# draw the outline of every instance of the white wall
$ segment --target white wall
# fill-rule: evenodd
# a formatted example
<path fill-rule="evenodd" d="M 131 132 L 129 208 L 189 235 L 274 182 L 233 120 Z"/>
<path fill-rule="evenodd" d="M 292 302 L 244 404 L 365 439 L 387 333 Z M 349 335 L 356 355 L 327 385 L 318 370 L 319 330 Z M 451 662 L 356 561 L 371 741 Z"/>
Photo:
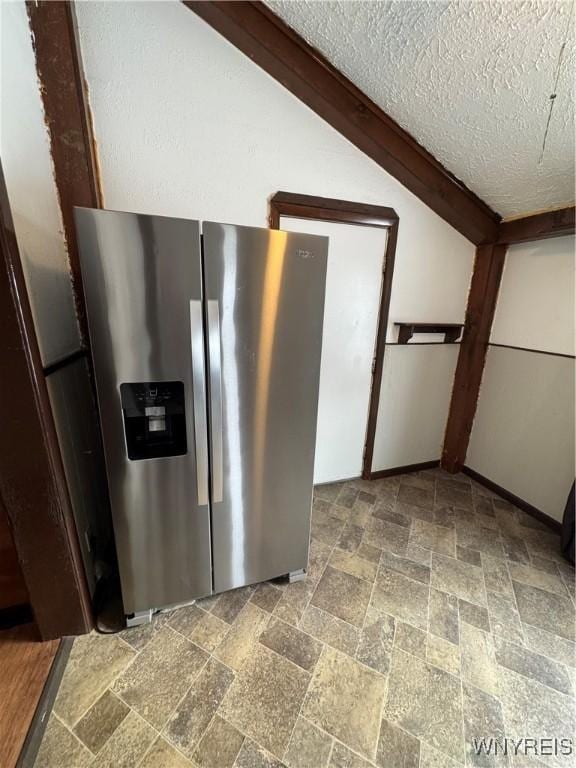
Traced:
<path fill-rule="evenodd" d="M 494 343 L 529 348 L 563 354 L 575 355 L 575 319 L 574 315 L 575 267 L 574 237 L 562 237 L 511 246 L 507 252 L 490 341 Z"/>
<path fill-rule="evenodd" d="M 575 472 L 575 449 L 574 444 L 575 360 L 564 355 L 574 355 L 575 281 L 574 237 L 567 237 L 513 246 L 508 252 L 490 343 L 525 348 L 521 350 L 493 346 L 489 347 L 466 463 L 473 469 L 557 520 L 561 518 Z"/>
<path fill-rule="evenodd" d="M 24 2 L 0 2 L 1 23 L 1 120 L 0 153 L 38 339 L 43 363 L 47 365 L 79 347 L 79 332 L 74 306 L 66 250 L 43 110 L 37 78 L 30 31 Z"/>
<path fill-rule="evenodd" d="M 390 206 L 399 213 L 400 222 L 388 339 L 395 339 L 395 320 L 463 322 L 475 247 L 403 187 L 180 3 L 78 3 L 77 8 L 81 46 L 99 150 L 104 195 L 109 208 L 267 226 L 268 198 L 278 190 L 332 197 Z M 386 373 L 394 382 L 392 389 L 401 413 L 409 413 L 414 395 L 411 368 L 401 366 Z M 411 427 L 441 446 L 446 415 L 419 409 L 420 420 Z M 444 399 L 446 385 L 451 390 L 452 358 L 438 349 L 436 364 L 445 370 L 435 381 L 440 390 L 429 395 L 434 400 Z M 378 440 L 383 446 L 405 439 L 405 426 L 386 420 L 378 423 Z M 433 352 L 428 348 L 411 349 L 411 354 L 422 355 L 420 369 Z"/>
<path fill-rule="evenodd" d="M 378 427 L 375 441 L 372 470 L 405 466 L 411 464 L 438 460 L 441 456 L 444 436 L 459 346 L 454 344 L 410 344 L 404 345 L 387 345 L 385 355 L 378 415 Z"/>
<path fill-rule="evenodd" d="M 468 466 L 553 518 L 560 521 L 574 477 L 575 456 L 574 447 L 574 396 L 575 372 L 574 359 L 496 347 L 490 347 L 487 356 L 481 391 L 466 461 Z"/>

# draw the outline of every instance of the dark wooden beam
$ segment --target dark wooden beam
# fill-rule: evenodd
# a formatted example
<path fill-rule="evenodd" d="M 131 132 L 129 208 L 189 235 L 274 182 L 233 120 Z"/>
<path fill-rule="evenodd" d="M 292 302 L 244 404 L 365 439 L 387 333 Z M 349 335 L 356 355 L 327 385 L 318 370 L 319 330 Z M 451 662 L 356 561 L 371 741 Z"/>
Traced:
<path fill-rule="evenodd" d="M 463 338 L 460 346 L 445 437 L 441 466 L 449 472 L 458 472 L 464 464 L 477 403 L 485 360 L 502 273 L 507 246 L 492 244 L 477 248 L 468 301 Z"/>
<path fill-rule="evenodd" d="M 576 227 L 575 206 L 537 214 L 500 223 L 497 243 L 505 244 L 511 244 L 576 234 Z"/>
<path fill-rule="evenodd" d="M 15 544 L 37 626 L 43 639 L 85 633 L 92 627 L 90 601 L 46 384 L 44 376 L 3 175 L 0 167 L 0 339 L 0 404 L 0 493 L 1 501 L 8 515 Z"/>
<path fill-rule="evenodd" d="M 398 222 L 398 215 L 393 208 L 356 202 L 280 191 L 275 194 L 270 201 L 270 210 L 269 223 L 271 228 L 278 228 L 280 215 L 293 218 L 314 219 L 381 228 L 388 228 Z"/>
<path fill-rule="evenodd" d="M 83 343 L 88 345 L 88 334 L 78 249 L 73 217 L 73 206 L 101 207 L 101 193 L 98 178 L 92 129 L 79 50 L 73 3 L 51 0 L 39 2 L 28 1 L 27 6 L 46 121 L 49 133 L 55 180 L 58 193 L 77 312 Z"/>
<path fill-rule="evenodd" d="M 445 168 L 393 120 L 261 2 L 219 2 L 186 0 L 184 4 L 279 82 L 462 234 L 477 245 L 492 242 L 496 239 L 500 217 Z"/>
<path fill-rule="evenodd" d="M 500 223 L 498 239 L 494 244 L 478 247 L 469 294 L 463 340 L 460 348 L 446 430 L 441 466 L 449 472 L 459 472 L 464 465 L 477 404 L 480 387 L 506 252 L 510 244 L 532 241 L 575 234 L 575 207 L 570 207 Z"/>

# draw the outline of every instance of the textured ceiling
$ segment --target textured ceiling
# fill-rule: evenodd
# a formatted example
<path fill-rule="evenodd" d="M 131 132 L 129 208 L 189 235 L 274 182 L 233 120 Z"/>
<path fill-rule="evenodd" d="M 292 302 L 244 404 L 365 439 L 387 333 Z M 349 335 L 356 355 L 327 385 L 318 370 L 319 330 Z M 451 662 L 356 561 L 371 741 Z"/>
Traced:
<path fill-rule="evenodd" d="M 574 75 L 575 69 L 574 18 L 570 18 L 571 3 L 556 0 L 519 2 L 514 0 L 447 2 L 443 0 L 348 2 L 268 1 L 270 8 L 292 27 L 480 197 L 505 218 L 571 204 L 574 200 Z M 542 147 L 552 93 L 557 93 L 543 156 Z M 557 85 L 553 90 L 562 46 L 567 39 Z"/>

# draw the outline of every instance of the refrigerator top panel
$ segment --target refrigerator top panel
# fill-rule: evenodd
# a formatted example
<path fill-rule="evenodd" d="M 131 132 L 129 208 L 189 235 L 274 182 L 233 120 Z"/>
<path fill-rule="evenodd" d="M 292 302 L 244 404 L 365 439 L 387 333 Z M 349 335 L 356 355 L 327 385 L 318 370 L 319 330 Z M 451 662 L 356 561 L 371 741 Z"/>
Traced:
<path fill-rule="evenodd" d="M 90 334 L 125 612 L 132 613 L 191 600 L 211 592 L 211 561 L 202 304 L 203 296 L 199 222 L 121 212 L 76 208 L 75 213 Z"/>
<path fill-rule="evenodd" d="M 209 396 L 214 591 L 218 592 L 306 568 L 307 564 L 315 446 L 328 239 L 316 236 L 206 222 L 202 223 L 203 241 Z"/>

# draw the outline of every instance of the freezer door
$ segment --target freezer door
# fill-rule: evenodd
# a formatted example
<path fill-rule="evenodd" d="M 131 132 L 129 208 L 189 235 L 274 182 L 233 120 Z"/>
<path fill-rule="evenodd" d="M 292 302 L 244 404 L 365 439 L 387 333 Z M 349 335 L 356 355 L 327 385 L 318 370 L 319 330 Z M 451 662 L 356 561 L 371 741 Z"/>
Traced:
<path fill-rule="evenodd" d="M 75 212 L 104 446 L 125 613 L 129 614 L 187 601 L 211 593 L 211 560 L 208 493 L 208 474 L 200 237 L 198 222 L 163 217 L 77 208 Z"/>
<path fill-rule="evenodd" d="M 209 395 L 214 592 L 218 592 L 307 568 L 327 253 L 328 238 L 213 223 L 203 223 L 205 293 L 209 360 Z"/>

